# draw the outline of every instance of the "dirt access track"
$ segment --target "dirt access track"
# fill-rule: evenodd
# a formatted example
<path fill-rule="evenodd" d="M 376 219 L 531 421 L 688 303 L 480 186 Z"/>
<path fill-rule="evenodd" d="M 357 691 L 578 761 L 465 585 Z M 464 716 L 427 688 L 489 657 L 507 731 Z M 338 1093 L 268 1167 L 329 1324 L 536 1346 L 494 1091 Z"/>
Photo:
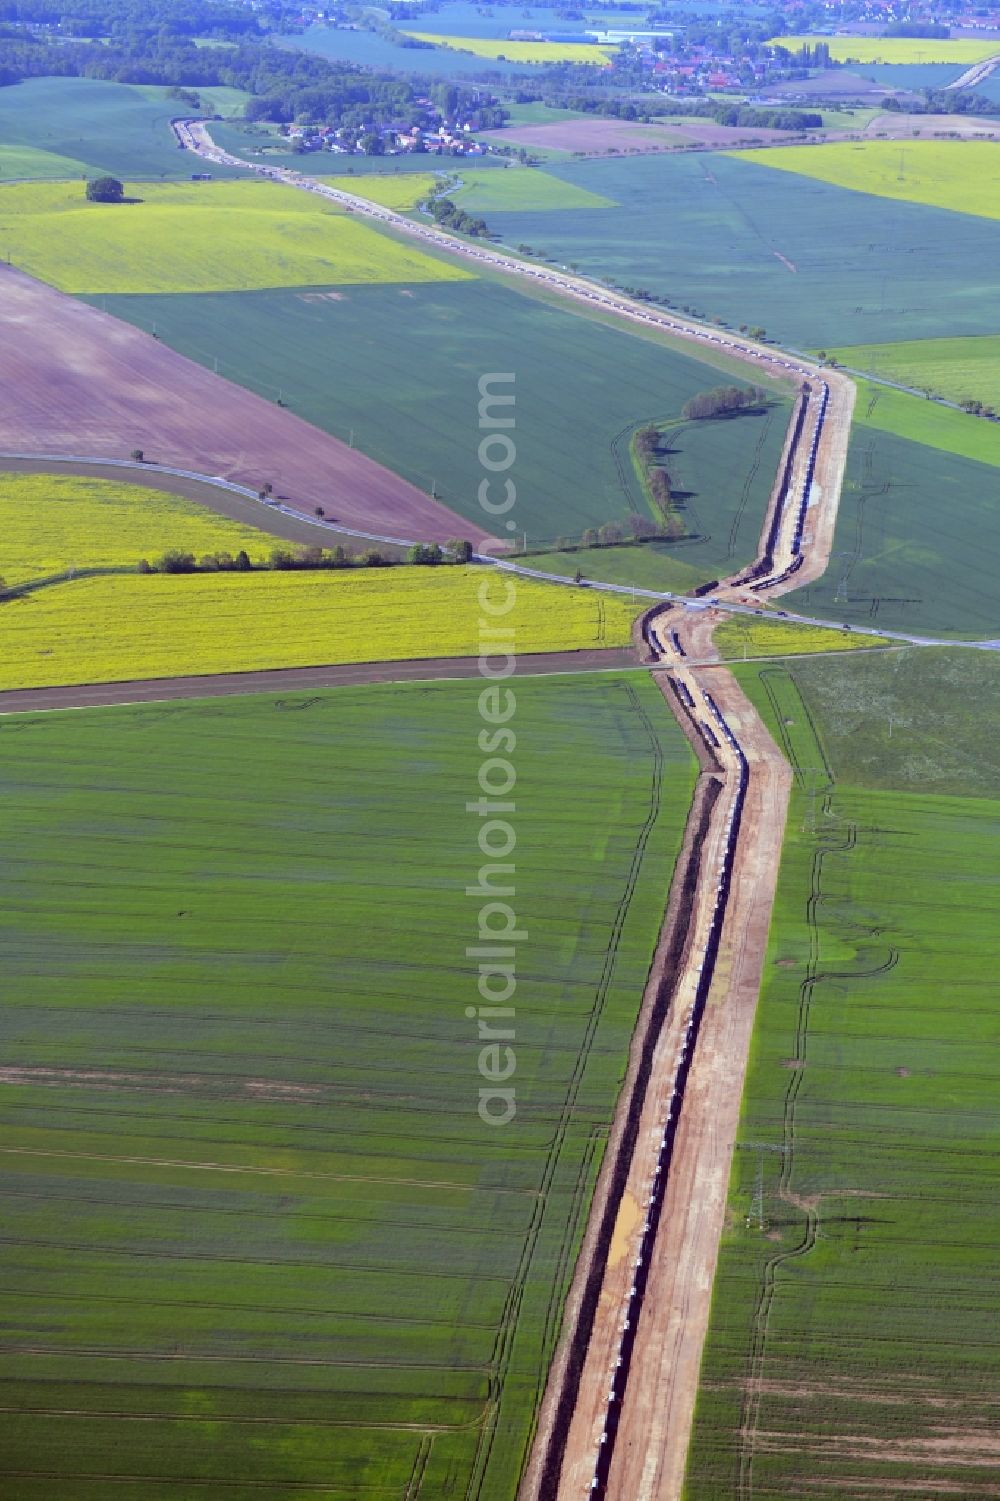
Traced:
<path fill-rule="evenodd" d="M 13 690 L 0 691 L 0 715 L 77 710 L 256 693 L 271 694 L 312 693 L 323 689 L 385 683 L 430 682 L 481 678 L 480 661 L 475 657 L 417 659 L 266 670 Z M 560 675 L 625 670 L 638 666 L 634 648 L 595 648 L 582 650 L 518 655 L 516 676 Z"/>
<path fill-rule="evenodd" d="M 405 539 L 442 542 L 459 535 L 478 545 L 489 535 L 382 466 L 288 412 L 192 362 L 141 331 L 6 266 L 0 265 L 0 449 L 10 453 L 124 459 L 140 447 L 148 460 L 221 477 L 257 489 L 270 482 L 284 503 L 309 515 L 322 504 L 328 519 L 345 527 Z"/>
<path fill-rule="evenodd" d="M 762 975 L 792 776 L 785 759 L 731 674 L 718 661 L 711 635 L 723 612 L 680 605 L 646 615 L 645 640 L 666 672 L 656 677 L 701 761 L 702 772 L 633 1044 L 626 1081 L 596 1190 L 587 1236 L 566 1305 L 563 1331 L 543 1403 L 534 1451 L 520 1488 L 521 1501 L 680 1501 L 756 1005 Z M 756 585 L 774 596 L 820 574 L 828 561 L 842 482 L 854 391 L 850 383 L 827 372 L 830 399 L 824 408 L 821 386 L 802 396 L 802 428 L 793 421 L 759 543 L 760 556 L 772 559 Z M 733 580 L 716 587 L 719 599 L 741 599 L 748 587 Z"/>

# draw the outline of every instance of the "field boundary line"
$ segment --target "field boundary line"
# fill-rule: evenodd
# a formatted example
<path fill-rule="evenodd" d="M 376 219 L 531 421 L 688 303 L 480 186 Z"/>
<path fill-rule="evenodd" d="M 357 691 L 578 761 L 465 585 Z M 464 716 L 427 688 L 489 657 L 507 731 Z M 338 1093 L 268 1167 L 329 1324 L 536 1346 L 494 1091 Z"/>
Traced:
<path fill-rule="evenodd" d="M 77 465 L 84 468 L 109 466 L 140 476 L 145 472 L 180 478 L 232 493 L 263 507 L 265 511 L 326 532 L 402 547 L 414 546 L 414 541 L 356 530 L 309 516 L 279 502 L 261 502 L 257 492 L 220 477 L 177 467 L 83 455 L 61 455 L 0 451 L 0 468 L 5 460 L 23 463 Z M 584 587 L 590 591 L 631 597 L 638 601 L 681 606 L 700 611 L 713 607 L 736 615 L 757 613 L 751 606 L 721 596 L 708 603 L 697 596 L 627 584 L 589 579 L 578 585 L 572 577 L 526 566 L 509 557 L 485 551 L 473 553 L 472 562 L 536 581 L 555 584 L 570 589 Z M 909 645 L 924 646 L 952 646 L 994 650 L 1000 649 L 1000 640 L 933 637 L 851 624 L 850 630 L 857 636 L 871 635 Z M 785 611 L 785 616 L 790 622 L 835 630 L 845 628 L 842 622 Z M 305 668 L 266 669 L 270 671 L 305 671 Z M 357 664 L 328 664 L 350 667 Z"/>

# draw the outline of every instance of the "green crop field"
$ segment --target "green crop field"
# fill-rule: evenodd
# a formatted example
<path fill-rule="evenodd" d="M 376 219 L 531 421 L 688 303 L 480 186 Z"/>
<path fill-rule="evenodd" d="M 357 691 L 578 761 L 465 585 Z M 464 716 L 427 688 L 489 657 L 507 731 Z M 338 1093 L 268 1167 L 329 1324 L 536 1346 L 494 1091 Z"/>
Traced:
<path fill-rule="evenodd" d="M 782 47 L 791 52 L 821 44 L 828 48 L 830 57 L 837 62 L 881 63 L 895 65 L 937 63 L 967 66 L 998 54 L 1000 44 L 990 39 L 959 38 L 855 37 L 812 35 L 783 35 L 771 39 L 769 45 Z"/>
<path fill-rule="evenodd" d="M 867 63 L 854 65 L 850 71 L 885 88 L 907 92 L 916 92 L 922 89 L 942 89 L 955 82 L 968 68 L 968 64 L 944 63 L 911 63 Z"/>
<path fill-rule="evenodd" d="M 569 183 L 541 169 L 523 166 L 510 168 L 505 171 L 469 169 L 460 165 L 456 174 L 462 186 L 447 195 L 463 208 L 473 214 L 490 214 L 500 211 L 532 211 L 549 212 L 590 208 L 597 209 L 615 207 L 611 201 L 575 183 Z"/>
<path fill-rule="evenodd" d="M 618 208 L 490 213 L 488 222 L 509 246 L 525 243 L 597 279 L 608 275 L 620 285 L 646 288 L 708 317 L 764 327 L 773 337 L 801 348 L 832 348 L 853 344 L 1000 332 L 1000 284 L 996 276 L 996 228 L 992 220 L 917 203 L 900 202 L 766 166 L 775 152 L 769 149 L 757 163 L 744 154 L 684 153 L 548 163 L 546 173 L 612 201 Z M 813 161 L 826 147 L 801 148 L 802 162 Z"/>
<path fill-rule="evenodd" d="M 530 552 L 525 560 L 528 566 L 569 578 L 575 577 L 578 570 L 586 580 L 633 585 L 637 587 L 672 592 L 688 592 L 717 575 L 717 571 L 686 564 L 682 560 L 690 543 L 679 545 L 656 540 L 648 542 L 623 544 L 608 547 L 576 548 L 537 553 Z"/>
<path fill-rule="evenodd" d="M 470 519 L 483 519 L 477 496 L 483 472 L 478 456 L 478 381 L 483 372 L 513 372 L 516 397 L 516 461 L 509 475 L 516 484 L 518 525 L 536 546 L 646 507 L 629 455 L 629 434 L 636 425 L 660 418 L 676 418 L 688 397 L 719 383 L 716 368 L 621 328 L 613 328 L 483 278 L 452 285 L 341 289 L 334 295 L 286 292 L 214 297 L 101 298 L 98 305 L 157 333 L 169 345 L 274 400 L 280 394 L 291 410 L 384 463 Z M 693 562 L 712 569 L 717 557 L 732 557 L 737 564 L 752 557 L 781 449 L 788 407 L 777 403 L 764 419 L 750 416 L 697 430 L 689 424 L 675 440 L 680 453 L 667 458 L 696 530 L 707 540 Z"/>
<path fill-rule="evenodd" d="M 1000 155 L 992 141 L 883 141 L 873 140 L 854 143 L 830 143 L 813 148 L 783 147 L 747 151 L 741 155 L 758 165 L 820 180 L 839 187 L 884 198 L 917 203 L 991 219 L 1000 219 Z"/>
<path fill-rule="evenodd" d="M 563 123 L 576 119 L 591 118 L 585 111 L 563 109 L 536 101 L 520 103 L 505 99 L 504 106 L 509 116 L 508 126 L 556 123 Z M 491 133 L 489 138 L 501 142 L 503 137 Z"/>
<path fill-rule="evenodd" d="M 0 183 L 27 180 L 63 180 L 69 178 L 85 178 L 92 173 L 85 163 L 26 145 L 0 145 Z"/>
<path fill-rule="evenodd" d="M 8 1501 L 93 1501 L 98 1495 L 155 1501 L 182 1494 L 287 1497 L 311 1491 L 331 1501 L 513 1501 L 659 927 L 696 768 L 661 694 L 641 673 L 517 682 L 516 711 L 517 956 L 511 1037 L 483 1065 L 512 1075 L 517 1114 L 503 1127 L 481 1121 L 476 960 L 480 907 L 465 894 L 484 864 L 466 802 L 478 795 L 477 684 L 429 683 L 5 718 L 0 736 L 6 840 L 1 911 L 5 964 L 2 1297 L 7 1301 L 0 1484 Z"/>
<path fill-rule="evenodd" d="M 843 364 L 958 402 L 973 399 L 1000 409 L 1000 335 L 984 335 L 979 337 L 904 341 L 891 344 L 860 345 L 829 351 Z M 927 419 L 926 409 L 921 407 L 921 423 Z"/>
<path fill-rule="evenodd" d="M 318 176 L 317 180 L 339 190 L 352 193 L 399 212 L 411 211 L 423 199 L 432 194 L 439 185 L 440 177 L 425 169 L 421 172 L 400 173 L 394 176 L 385 174 Z"/>
<path fill-rule="evenodd" d="M 1000 588 L 993 556 L 1000 545 L 1000 469 L 858 423 L 853 430 L 830 564 L 821 580 L 786 597 L 793 609 L 841 621 L 937 635 L 992 637 L 1000 635 Z"/>
<path fill-rule="evenodd" d="M 981 763 L 1000 704 L 998 664 L 952 653 L 858 656 L 736 670 L 796 767 L 796 781 L 744 1101 L 686 1483 L 685 1501 L 824 1495 L 987 1496 L 995 1488 L 994 1397 L 1000 1350 L 1000 1303 L 993 1263 L 1000 1222 L 997 1161 L 995 984 L 1000 880 L 1000 804 L 978 794 L 997 785 Z M 753 1203 L 762 1172 L 760 1213 Z"/>
<path fill-rule="evenodd" d="M 266 557 L 277 542 L 274 535 L 216 515 L 195 502 L 161 491 L 102 479 L 0 472 L 0 572 L 9 586 L 79 568 L 136 566 L 140 558 L 152 559 L 173 547 L 200 556 L 210 552 L 247 550 L 254 561 Z"/>
<path fill-rule="evenodd" d="M 7 187 L 0 196 L 0 238 L 13 264 L 64 291 L 82 294 L 209 292 L 279 287 L 469 279 L 469 271 L 392 239 L 330 203 L 281 184 L 258 181 L 178 184 L 130 184 L 125 192 L 136 201 L 114 204 L 86 202 L 81 184 L 23 184 Z"/>
<path fill-rule="evenodd" d="M 987 798 L 996 792 L 995 732 L 1000 709 L 1000 662 L 993 653 L 955 647 L 905 648 L 898 651 L 796 662 L 790 669 L 818 726 L 828 759 L 848 785 L 874 791 L 888 787 L 910 793 Z M 767 697 L 757 699 L 766 716 L 771 713 Z"/>
<path fill-rule="evenodd" d="M 413 208 L 419 200 L 453 180 L 455 188 L 448 188 L 445 195 L 472 214 L 485 214 L 496 210 L 525 209 L 603 208 L 610 206 L 609 201 L 534 168 L 513 166 L 501 171 L 494 167 L 467 166 L 462 162 L 425 156 L 423 172 L 397 175 L 322 176 L 318 179 L 347 192 L 354 192 L 393 209 L 405 211 Z M 435 164 L 436 172 L 427 171 L 427 163 Z"/>
<path fill-rule="evenodd" d="M 67 77 L 29 79 L 0 90 L 0 146 L 29 148 L 31 171 L 7 172 L 0 161 L 2 175 L 46 178 L 111 173 L 121 178 L 186 178 L 201 165 L 190 153 L 179 150 L 169 127 L 170 118 L 178 113 L 178 102 L 167 99 L 165 89 Z M 224 108 L 231 107 L 236 90 L 204 90 L 206 100 L 219 93 Z M 216 177 L 237 176 L 237 169 L 211 168 Z M 33 156 L 36 151 L 52 155 L 50 164 Z M 67 160 L 71 165 L 66 171 L 61 164 Z"/>
<path fill-rule="evenodd" d="M 986 464 L 1000 466 L 1000 429 L 992 423 L 976 416 L 934 403 L 913 395 L 863 380 L 857 380 L 858 392 L 855 420 L 858 425 L 888 433 Z"/>

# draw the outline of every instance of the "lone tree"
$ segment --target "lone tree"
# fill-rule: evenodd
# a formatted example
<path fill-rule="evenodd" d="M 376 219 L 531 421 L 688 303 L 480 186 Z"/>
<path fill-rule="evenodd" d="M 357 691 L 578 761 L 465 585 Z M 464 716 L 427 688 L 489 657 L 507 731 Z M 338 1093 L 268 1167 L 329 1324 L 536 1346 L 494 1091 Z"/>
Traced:
<path fill-rule="evenodd" d="M 96 179 L 89 180 L 86 185 L 86 197 L 89 201 L 107 203 L 121 203 L 124 198 L 124 187 L 121 181 L 111 176 L 104 176 Z"/>

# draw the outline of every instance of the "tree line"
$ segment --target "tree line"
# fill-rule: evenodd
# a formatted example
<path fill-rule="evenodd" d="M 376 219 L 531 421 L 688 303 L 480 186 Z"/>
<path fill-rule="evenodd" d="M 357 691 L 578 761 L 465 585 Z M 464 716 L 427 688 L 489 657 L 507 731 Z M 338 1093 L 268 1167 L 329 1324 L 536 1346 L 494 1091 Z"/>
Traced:
<path fill-rule="evenodd" d="M 271 44 L 264 18 L 227 0 L 64 0 L 0 0 L 0 87 L 36 76 L 78 76 L 122 83 L 187 88 L 230 86 L 250 93 L 246 117 L 284 123 L 299 121 L 357 127 L 374 123 L 423 127 L 460 113 L 477 127 L 498 121 L 496 99 L 487 91 L 420 77 L 403 78 Z M 233 43 L 230 47 L 196 48 L 194 37 L 208 36 Z M 60 24 L 59 38 L 27 28 Z M 80 38 L 71 46 L 61 39 L 68 34 Z M 190 95 L 179 100 L 192 108 Z"/>
<path fill-rule="evenodd" d="M 721 386 L 691 397 L 684 405 L 681 415 L 684 420 L 697 420 L 729 415 L 748 410 L 759 410 L 768 404 L 768 394 L 760 387 Z"/>
<path fill-rule="evenodd" d="M 455 204 L 453 200 L 446 197 L 428 200 L 425 205 L 436 222 L 440 225 L 457 232 L 476 237 L 489 237 L 491 233 L 487 224 L 481 217 L 473 216 Z"/>
<path fill-rule="evenodd" d="M 373 547 L 357 554 L 349 552 L 340 544 L 328 550 L 314 544 L 296 547 L 275 546 L 264 560 L 252 561 L 244 548 L 234 554 L 223 550 L 197 557 L 193 553 L 177 548 L 169 549 L 153 561 L 144 558 L 139 561 L 136 571 L 141 574 L 247 573 L 265 571 L 307 571 L 396 566 L 402 560 Z M 436 543 L 411 545 L 405 557 L 406 564 L 429 566 L 470 562 L 473 554 L 472 544 L 466 539 L 453 538 L 442 547 Z"/>
<path fill-rule="evenodd" d="M 568 94 L 559 98 L 548 97 L 545 102 L 557 107 L 610 118 L 650 123 L 659 115 L 710 119 L 719 124 L 749 129 L 774 129 L 795 132 L 821 128 L 823 116 L 817 112 L 788 108 L 762 108 L 711 98 L 684 99 L 662 96 L 644 98 L 639 105 L 626 99 L 585 94 Z"/>

